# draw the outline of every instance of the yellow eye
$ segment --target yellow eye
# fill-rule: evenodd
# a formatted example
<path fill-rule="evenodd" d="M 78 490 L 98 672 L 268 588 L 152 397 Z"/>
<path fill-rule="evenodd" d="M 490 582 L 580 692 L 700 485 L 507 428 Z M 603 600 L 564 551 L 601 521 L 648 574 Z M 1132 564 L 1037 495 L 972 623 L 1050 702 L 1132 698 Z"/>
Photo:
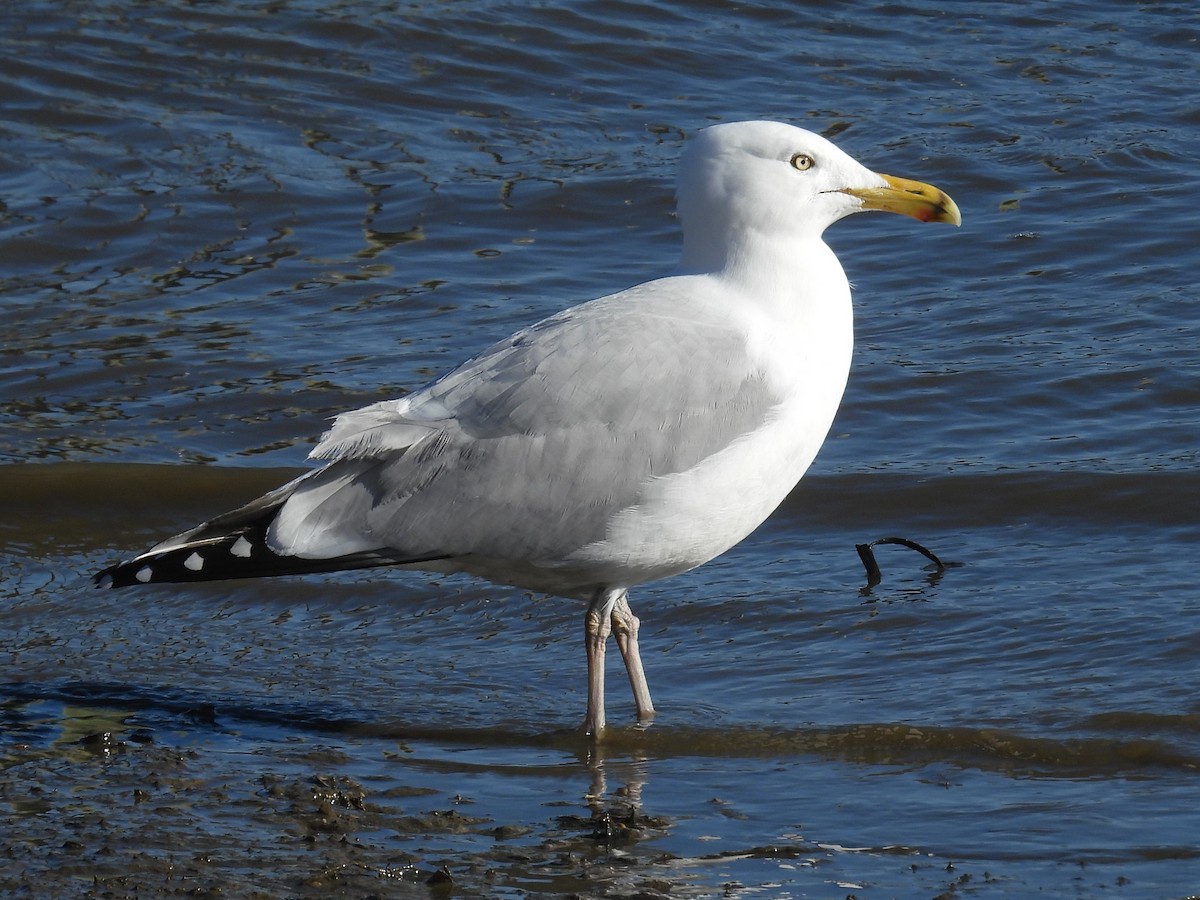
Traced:
<path fill-rule="evenodd" d="M 799 171 L 805 171 L 812 168 L 815 164 L 814 159 L 809 155 L 805 153 L 797 153 L 791 157 L 790 164 Z"/>

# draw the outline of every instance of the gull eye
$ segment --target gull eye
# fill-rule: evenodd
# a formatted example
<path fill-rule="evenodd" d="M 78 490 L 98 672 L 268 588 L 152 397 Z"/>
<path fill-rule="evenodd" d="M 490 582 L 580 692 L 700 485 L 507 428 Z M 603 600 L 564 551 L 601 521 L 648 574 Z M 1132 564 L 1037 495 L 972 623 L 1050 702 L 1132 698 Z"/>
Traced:
<path fill-rule="evenodd" d="M 790 164 L 796 169 L 800 171 L 805 171 L 811 169 L 815 164 L 814 159 L 808 154 L 801 152 L 793 155 L 790 160 Z"/>

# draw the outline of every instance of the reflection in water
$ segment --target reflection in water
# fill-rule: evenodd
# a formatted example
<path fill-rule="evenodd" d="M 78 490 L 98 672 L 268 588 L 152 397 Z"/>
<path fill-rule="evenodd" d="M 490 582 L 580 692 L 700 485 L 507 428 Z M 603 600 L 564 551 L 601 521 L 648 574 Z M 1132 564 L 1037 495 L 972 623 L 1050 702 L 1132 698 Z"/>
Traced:
<path fill-rule="evenodd" d="M 641 808 L 642 791 L 649 778 L 649 756 L 641 750 L 614 752 L 602 742 L 589 747 L 585 755 L 585 762 L 591 777 L 591 783 L 586 795 L 588 803 L 596 817 L 634 819 Z M 618 783 L 610 795 L 609 775 Z"/>

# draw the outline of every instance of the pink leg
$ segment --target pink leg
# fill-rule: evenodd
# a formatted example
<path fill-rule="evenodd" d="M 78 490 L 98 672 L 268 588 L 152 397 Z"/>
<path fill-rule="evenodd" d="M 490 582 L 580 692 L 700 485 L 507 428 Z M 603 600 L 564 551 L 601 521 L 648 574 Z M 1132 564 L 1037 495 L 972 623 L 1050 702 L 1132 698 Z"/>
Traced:
<path fill-rule="evenodd" d="M 595 591 L 585 617 L 585 643 L 588 667 L 588 693 L 587 710 L 584 726 L 585 730 L 594 740 L 598 740 L 605 726 L 605 713 L 604 709 L 605 691 L 604 680 L 605 646 L 612 627 L 613 610 L 619 599 L 624 596 L 624 591 L 600 587 Z"/>
<path fill-rule="evenodd" d="M 611 614 L 612 630 L 623 658 L 631 686 L 639 724 L 647 724 L 654 716 L 654 710 L 639 651 L 638 636 L 640 621 L 632 612 L 625 592 L 621 592 Z"/>

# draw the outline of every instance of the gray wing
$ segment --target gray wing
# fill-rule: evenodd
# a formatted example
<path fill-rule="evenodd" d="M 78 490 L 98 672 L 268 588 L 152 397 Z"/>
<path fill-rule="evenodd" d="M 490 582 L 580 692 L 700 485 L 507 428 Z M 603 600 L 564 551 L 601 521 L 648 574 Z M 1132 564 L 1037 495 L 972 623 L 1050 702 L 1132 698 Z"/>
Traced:
<path fill-rule="evenodd" d="M 314 453 L 334 461 L 302 482 L 282 509 L 270 535 L 278 552 L 317 557 L 387 548 L 402 557 L 467 556 L 528 560 L 558 558 L 603 536 L 611 516 L 638 503 L 642 488 L 651 478 L 687 470 L 763 423 L 776 400 L 750 363 L 743 336 L 705 303 L 692 303 L 683 291 L 689 278 L 660 280 L 565 311 L 505 340 L 418 393 L 342 416 Z"/>

